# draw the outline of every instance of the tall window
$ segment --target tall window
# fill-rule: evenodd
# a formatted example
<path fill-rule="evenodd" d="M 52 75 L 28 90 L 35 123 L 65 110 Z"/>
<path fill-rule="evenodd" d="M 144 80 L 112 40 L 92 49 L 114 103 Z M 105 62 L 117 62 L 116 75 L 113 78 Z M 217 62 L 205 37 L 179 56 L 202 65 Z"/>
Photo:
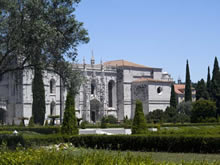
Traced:
<path fill-rule="evenodd" d="M 95 86 L 94 84 L 91 84 L 91 94 L 94 94 Z"/>
<path fill-rule="evenodd" d="M 54 79 L 51 79 L 50 82 L 50 93 L 55 93 L 56 89 L 56 84 Z"/>
<path fill-rule="evenodd" d="M 95 94 L 95 90 L 96 86 L 95 80 L 92 80 L 91 85 L 91 93 L 92 95 Z"/>
<path fill-rule="evenodd" d="M 55 115 L 56 111 L 55 113 L 56 109 L 55 111 L 56 105 L 54 101 L 50 103 L 50 115 Z"/>
<path fill-rule="evenodd" d="M 113 97 L 112 99 L 113 95 L 113 83 L 115 82 L 111 81 L 108 83 L 108 98 L 109 104 L 108 105 L 109 107 L 113 107 Z"/>

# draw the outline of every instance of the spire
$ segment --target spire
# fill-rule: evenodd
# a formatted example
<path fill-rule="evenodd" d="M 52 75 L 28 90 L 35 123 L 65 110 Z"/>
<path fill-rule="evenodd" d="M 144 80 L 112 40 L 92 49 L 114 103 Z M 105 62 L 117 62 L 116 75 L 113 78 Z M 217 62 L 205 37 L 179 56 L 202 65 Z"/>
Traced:
<path fill-rule="evenodd" d="M 92 53 L 91 61 L 91 65 L 94 65 L 95 63 L 94 54 L 93 53 L 93 49 L 91 53 Z"/>
<path fill-rule="evenodd" d="M 102 71 L 103 69 L 103 64 L 102 57 L 100 61 L 101 69 Z"/>

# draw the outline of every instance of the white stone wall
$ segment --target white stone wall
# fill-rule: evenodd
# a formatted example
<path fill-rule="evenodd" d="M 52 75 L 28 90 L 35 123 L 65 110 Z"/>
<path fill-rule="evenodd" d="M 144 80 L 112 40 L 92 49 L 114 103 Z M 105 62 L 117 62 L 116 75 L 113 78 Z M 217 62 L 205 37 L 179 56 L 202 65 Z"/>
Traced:
<path fill-rule="evenodd" d="M 170 83 L 162 82 L 150 82 L 149 85 L 149 112 L 154 111 L 152 110 L 160 109 L 165 110 L 167 106 L 169 106 L 171 90 L 171 81 Z M 158 88 L 161 88 L 162 90 L 159 94 L 158 92 Z"/>

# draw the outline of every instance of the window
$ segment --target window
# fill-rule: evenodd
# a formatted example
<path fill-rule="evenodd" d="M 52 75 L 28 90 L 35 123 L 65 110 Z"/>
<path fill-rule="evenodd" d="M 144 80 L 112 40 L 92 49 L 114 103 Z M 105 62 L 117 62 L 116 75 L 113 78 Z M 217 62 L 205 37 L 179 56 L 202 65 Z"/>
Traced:
<path fill-rule="evenodd" d="M 95 86 L 94 84 L 91 84 L 91 94 L 94 94 Z"/>
<path fill-rule="evenodd" d="M 54 101 L 52 103 L 51 101 L 50 108 L 50 115 L 55 115 L 56 111 L 56 105 Z"/>
<path fill-rule="evenodd" d="M 95 94 L 96 84 L 95 80 L 92 80 L 91 83 L 91 94 L 94 95 Z"/>
<path fill-rule="evenodd" d="M 157 92 L 159 95 L 162 94 L 162 87 L 158 87 L 157 90 Z"/>
<path fill-rule="evenodd" d="M 108 100 L 109 104 L 108 105 L 109 107 L 113 107 L 113 91 L 114 81 L 111 80 L 108 84 Z"/>
<path fill-rule="evenodd" d="M 56 84 L 54 79 L 51 79 L 50 82 L 50 93 L 55 93 L 56 89 Z"/>

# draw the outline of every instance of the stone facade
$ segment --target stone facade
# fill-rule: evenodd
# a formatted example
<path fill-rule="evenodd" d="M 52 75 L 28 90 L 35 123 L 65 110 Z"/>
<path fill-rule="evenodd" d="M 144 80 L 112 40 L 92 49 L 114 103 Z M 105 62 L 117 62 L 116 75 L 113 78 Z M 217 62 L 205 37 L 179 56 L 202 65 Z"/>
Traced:
<path fill-rule="evenodd" d="M 73 64 L 76 69 L 79 70 L 84 78 L 84 80 L 80 87 L 78 94 L 75 98 L 76 114 L 77 117 L 87 121 L 95 123 L 95 122 L 100 121 L 103 116 L 112 115 L 116 117 L 119 121 L 124 119 L 124 117 L 133 118 L 135 109 L 135 101 L 138 99 L 143 102 L 144 110 L 145 114 L 156 109 L 161 109 L 165 110 L 169 103 L 172 79 L 168 73 L 162 72 L 162 68 L 154 68 L 148 67 L 123 60 L 119 60 L 96 64 L 93 57 L 90 64 L 86 64 L 84 59 L 83 64 Z M 29 69 L 28 70 L 13 72 L 6 74 L 1 78 L 0 85 L 0 120 L 8 124 L 13 124 L 11 123 L 19 124 L 22 117 L 30 118 L 32 115 L 32 92 L 33 70 Z M 63 115 L 66 92 L 65 88 L 62 86 L 60 78 L 57 74 L 47 71 L 43 71 L 43 78 L 45 90 L 46 111 L 45 118 L 47 119 L 48 115 L 60 115 L 62 120 Z"/>
<path fill-rule="evenodd" d="M 32 101 L 33 103 L 32 93 L 33 70 L 29 69 L 28 70 L 12 72 L 5 74 L 2 78 L 0 82 L 0 110 L 0 119 L 3 123 L 12 124 L 12 123 L 19 124 L 22 117 L 30 118 L 32 115 Z M 65 89 L 60 87 L 60 78 L 57 74 L 47 71 L 43 71 L 43 78 L 45 91 L 46 111 L 45 116 L 46 120 L 49 115 L 58 115 L 62 116 L 61 112 L 63 112 L 64 105 L 64 101 L 66 93 Z M 28 122 L 26 120 L 26 125 Z"/>
<path fill-rule="evenodd" d="M 135 101 L 138 99 L 142 101 L 144 106 L 144 112 L 145 114 L 156 109 L 160 109 L 165 110 L 169 104 L 171 89 L 171 84 L 173 81 L 171 77 L 168 73 L 162 72 L 162 68 L 154 68 L 148 67 L 123 60 L 110 61 L 96 65 L 93 57 L 90 64 L 85 64 L 85 60 L 82 64 L 77 64 L 76 66 L 81 72 L 85 79 L 84 83 L 81 85 L 79 93 L 76 97 L 76 101 L 77 117 L 90 122 L 94 122 L 99 121 L 104 116 L 108 115 L 112 115 L 116 117 L 119 121 L 125 119 L 123 118 L 127 116 L 129 119 L 134 117 L 135 105 Z"/>

